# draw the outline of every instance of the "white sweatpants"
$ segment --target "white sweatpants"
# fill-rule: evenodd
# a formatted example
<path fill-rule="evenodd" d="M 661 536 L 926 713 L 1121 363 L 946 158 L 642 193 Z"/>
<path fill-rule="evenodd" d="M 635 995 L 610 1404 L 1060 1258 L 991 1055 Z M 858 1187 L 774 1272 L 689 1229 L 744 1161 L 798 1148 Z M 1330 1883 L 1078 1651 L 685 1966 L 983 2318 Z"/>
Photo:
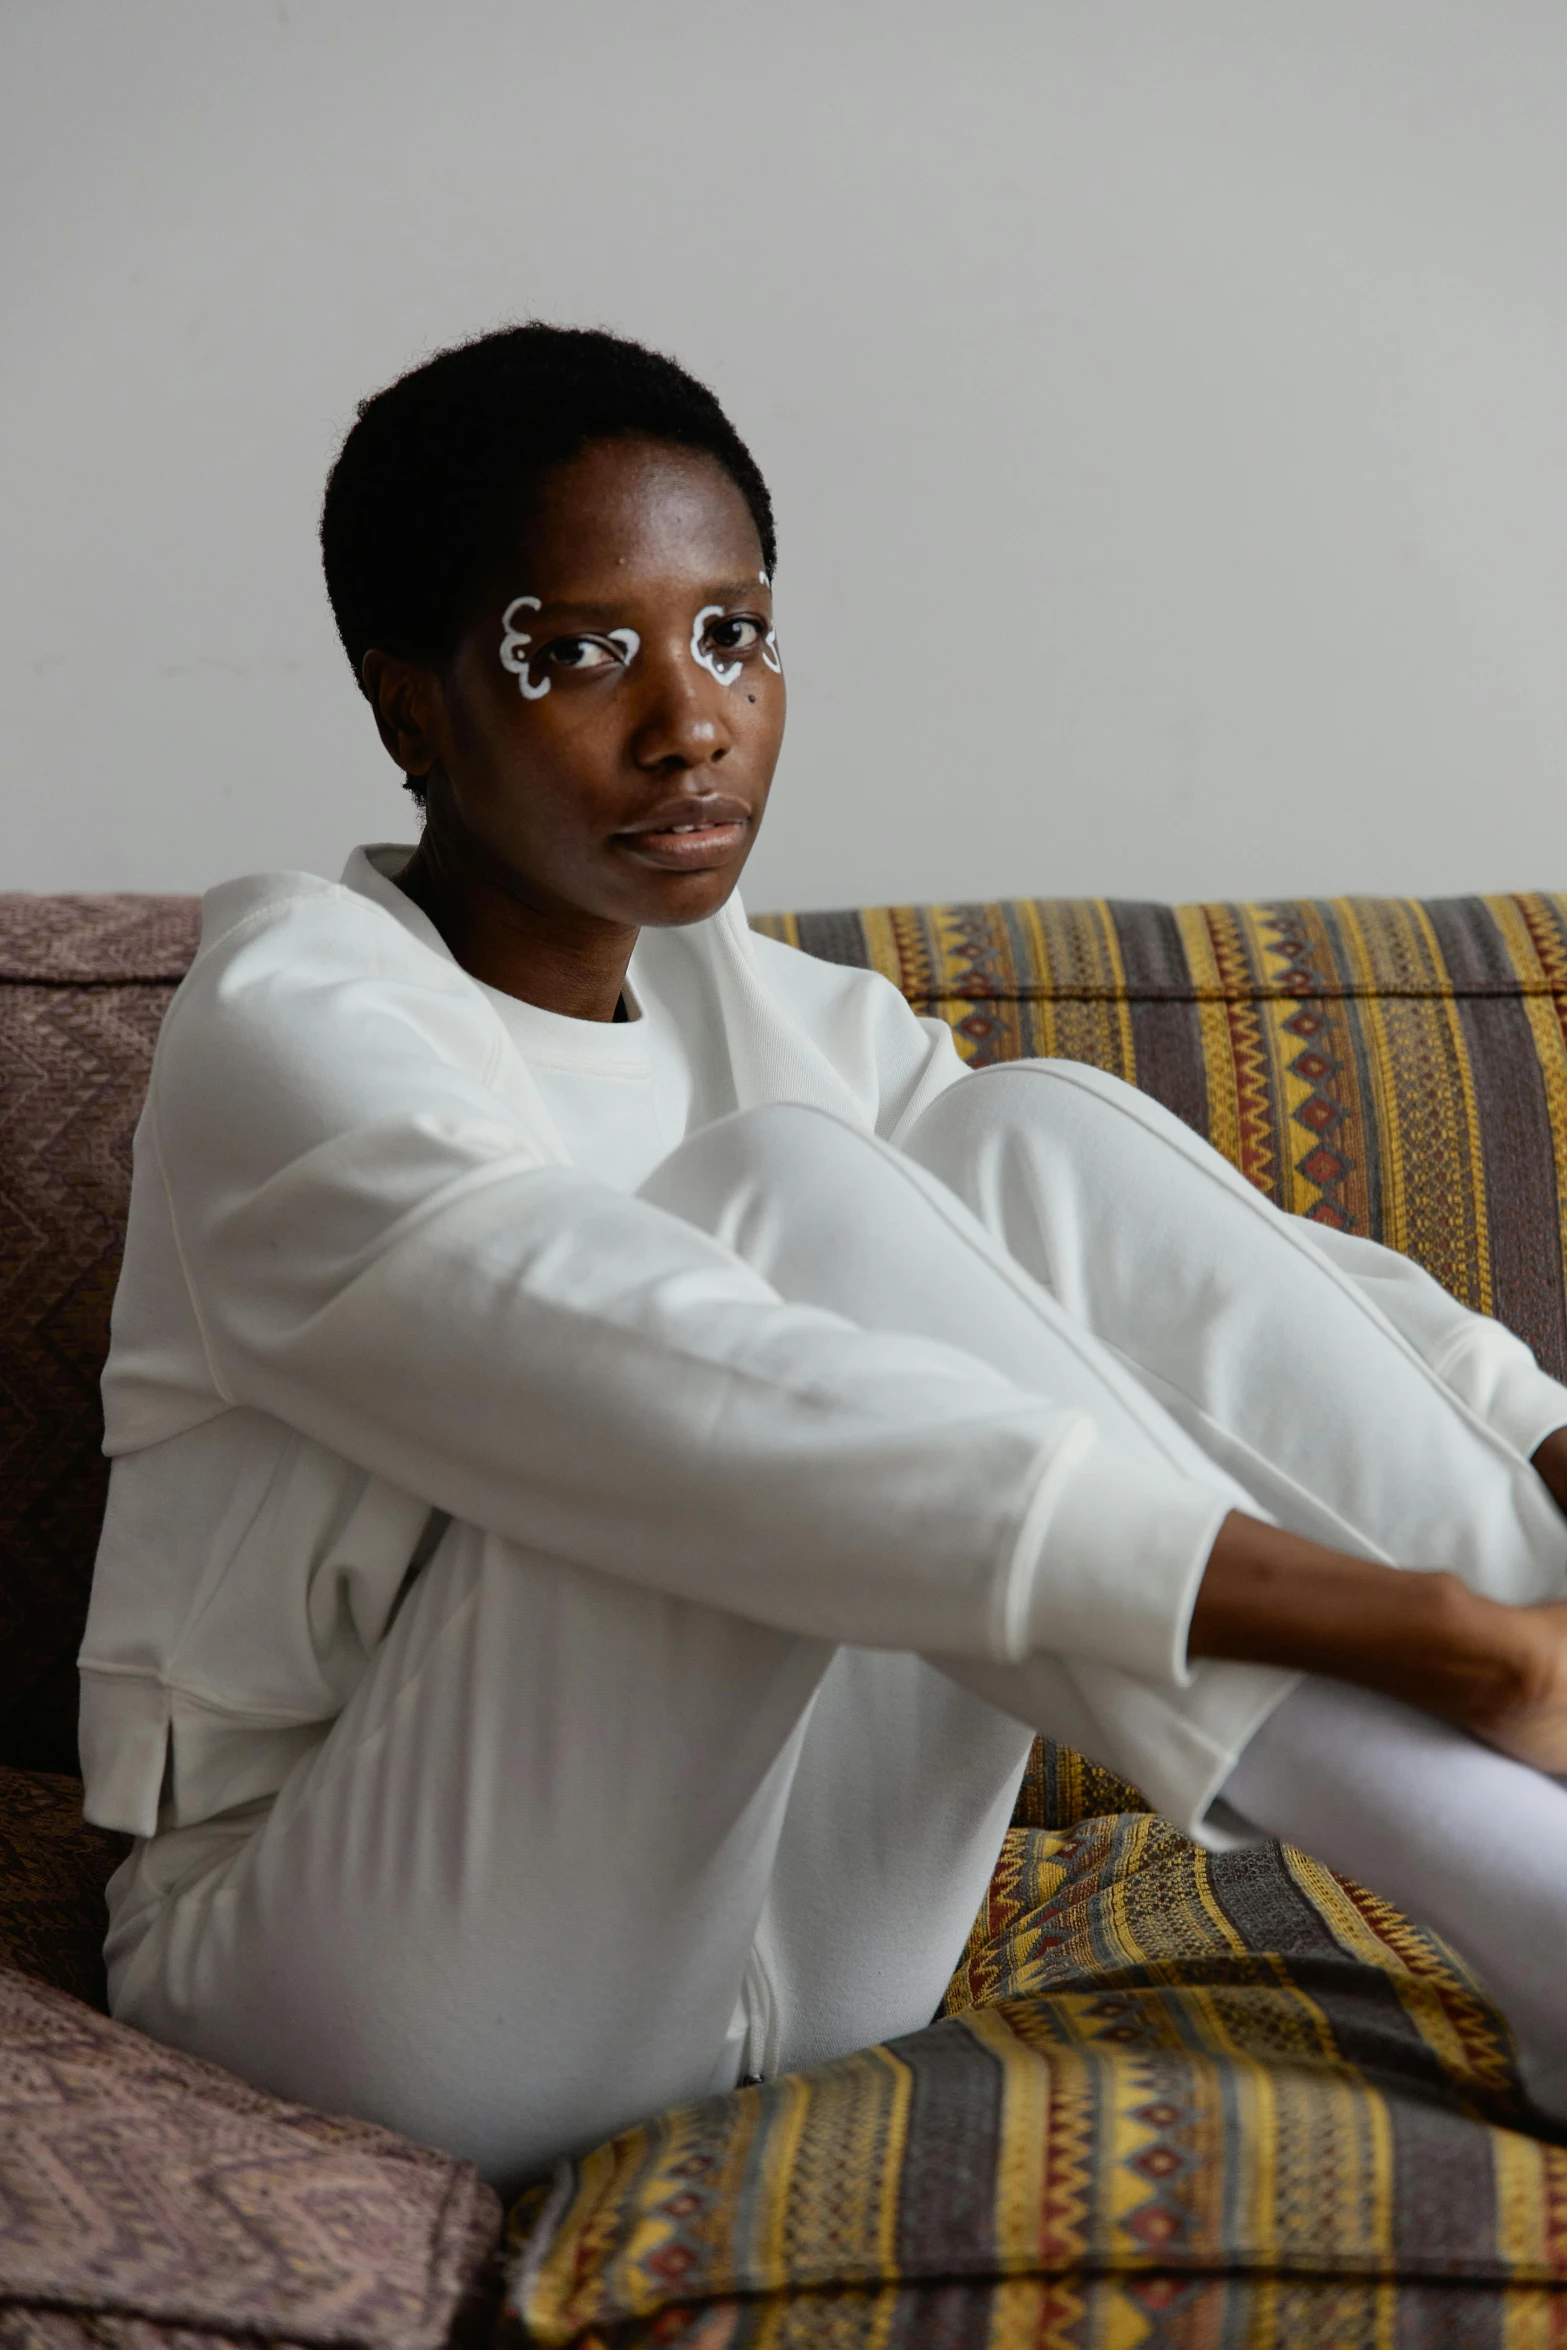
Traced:
<path fill-rule="evenodd" d="M 1236 1666 L 1204 1665 L 1183 1694 L 1047 1656 L 1008 1666 L 841 1649 L 564 1564 L 458 1523 L 444 1533 L 344 1711 L 273 1802 L 142 1845 L 111 1890 L 110 1985 L 117 2014 L 283 2094 L 372 2117 L 469 2154 L 504 2187 L 668 2102 L 835 2055 L 929 2020 L 984 1892 L 1034 1729 L 1076 1742 L 1144 1784 L 1164 1770 L 1266 1834 L 1298 1840 L 1445 1931 L 1487 1972 L 1520 2023 L 1541 2090 L 1567 2087 L 1567 2000 L 1554 1989 L 1567 1914 L 1567 1792 L 1438 1724 L 1344 1688 Z M 1503 1597 L 1536 1598 L 1562 1589 L 1567 1531 L 1526 1458 L 1440 1380 L 1369 1294 L 1156 1105 L 1088 1071 L 1026 1063 L 955 1086 L 895 1152 L 810 1109 L 755 1110 L 695 1135 L 653 1174 L 646 1196 L 725 1241 L 787 1297 L 964 1347 L 1027 1389 L 1085 1409 L 1122 1445 L 1177 1463 L 1237 1505 L 1369 1556 L 1450 1568 Z M 1407 1311 L 1453 1314 L 1434 1292 Z"/>

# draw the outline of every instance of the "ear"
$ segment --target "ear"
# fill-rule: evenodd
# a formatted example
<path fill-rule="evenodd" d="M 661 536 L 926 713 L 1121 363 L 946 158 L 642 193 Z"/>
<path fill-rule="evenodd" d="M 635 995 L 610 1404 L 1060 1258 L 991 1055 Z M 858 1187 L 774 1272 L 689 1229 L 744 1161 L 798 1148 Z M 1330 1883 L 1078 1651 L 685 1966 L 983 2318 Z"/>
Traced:
<path fill-rule="evenodd" d="M 360 674 L 362 688 L 371 706 L 382 741 L 389 755 L 410 779 L 424 778 L 439 761 L 446 713 L 439 678 L 428 667 L 371 648 L 363 657 Z"/>

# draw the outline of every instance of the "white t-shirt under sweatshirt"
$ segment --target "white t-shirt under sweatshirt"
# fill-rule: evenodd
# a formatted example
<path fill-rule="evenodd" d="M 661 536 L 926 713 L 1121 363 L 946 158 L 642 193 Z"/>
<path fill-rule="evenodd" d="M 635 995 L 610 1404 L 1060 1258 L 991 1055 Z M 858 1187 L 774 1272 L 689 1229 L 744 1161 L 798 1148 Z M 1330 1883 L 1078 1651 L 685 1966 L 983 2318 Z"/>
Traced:
<path fill-rule="evenodd" d="M 1080 1413 L 1010 1390 L 953 1411 L 951 1356 L 913 1340 L 895 1352 L 832 1315 L 793 1305 L 635 1188 L 682 1136 L 740 1108 L 803 1101 L 892 1141 L 964 1071 L 944 1023 L 921 1019 L 880 975 L 824 963 L 751 933 L 737 900 L 689 929 L 644 932 L 629 966 L 627 1022 L 579 1022 L 503 997 L 468 976 L 394 880 L 407 849 L 356 850 L 339 885 L 300 873 L 251 877 L 208 895 L 200 949 L 163 1025 L 137 1140 L 127 1243 L 104 1386 L 111 1486 L 82 1658 L 82 1747 L 89 1818 L 145 1837 L 267 1798 L 341 1710 L 372 1653 L 433 1510 L 600 1570 L 838 1644 L 1001 1659 L 1050 1648 L 1179 1687 L 1194 1552 L 1213 1497 L 1180 1476 L 1130 1478 Z"/>
<path fill-rule="evenodd" d="M 624 996 L 628 1018 L 608 1023 L 587 1021 L 548 1011 L 485 986 L 483 990 L 535 1080 L 556 1134 L 571 1163 L 619 1190 L 634 1191 L 692 1129 L 693 1071 L 677 1024 L 663 1009 L 644 1009 L 629 983 Z"/>

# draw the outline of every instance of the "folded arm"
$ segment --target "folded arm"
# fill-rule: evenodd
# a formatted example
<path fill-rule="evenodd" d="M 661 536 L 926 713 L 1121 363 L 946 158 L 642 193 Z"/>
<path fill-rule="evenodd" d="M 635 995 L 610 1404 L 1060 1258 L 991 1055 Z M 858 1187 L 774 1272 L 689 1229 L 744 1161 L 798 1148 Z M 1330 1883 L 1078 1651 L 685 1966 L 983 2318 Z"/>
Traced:
<path fill-rule="evenodd" d="M 337 940 L 325 971 L 311 971 L 308 932 L 283 953 L 266 941 L 196 966 L 161 1042 L 142 1142 L 166 1191 L 179 1280 L 199 1329 L 209 1396 L 262 1411 L 434 1506 L 569 1562 L 831 1641 L 1002 1658 L 1042 1642 L 1177 1678 L 1186 1613 L 1224 1499 L 1173 1470 L 1109 1462 L 1085 1415 L 1024 1391 L 970 1353 L 905 1333 L 879 1332 L 784 1298 L 736 1254 L 678 1217 L 551 1160 L 522 1094 L 527 1072 L 486 1060 L 489 1012 L 472 989 L 435 971 L 363 979 Z M 155 1318 L 144 1349 L 125 1318 L 116 1327 L 111 1444 L 118 1450 L 157 1441 Z M 1132 1490 L 1141 1540 L 1123 1543 Z"/>

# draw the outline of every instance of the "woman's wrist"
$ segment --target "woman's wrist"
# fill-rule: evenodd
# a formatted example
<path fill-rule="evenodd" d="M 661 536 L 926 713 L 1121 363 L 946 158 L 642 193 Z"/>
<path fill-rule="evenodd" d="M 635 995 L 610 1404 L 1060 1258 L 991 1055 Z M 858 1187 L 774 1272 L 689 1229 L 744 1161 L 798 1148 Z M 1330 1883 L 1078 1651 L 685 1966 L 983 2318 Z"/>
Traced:
<path fill-rule="evenodd" d="M 1451 1573 L 1388 1567 L 1334 1551 L 1234 1512 L 1215 1542 L 1193 1612 L 1187 1654 L 1274 1665 L 1353 1682 L 1427 1710 L 1500 1744 L 1509 1742 L 1496 1731 L 1555 1702 L 1550 1684 L 1560 1656 L 1563 1702 L 1567 1704 L 1567 1629 L 1545 1621 L 1559 1611 L 1511 1608 L 1476 1594 Z"/>
<path fill-rule="evenodd" d="M 1567 1426 L 1556 1430 L 1546 1437 L 1531 1456 L 1533 1465 L 1561 1510 L 1567 1514 Z"/>

